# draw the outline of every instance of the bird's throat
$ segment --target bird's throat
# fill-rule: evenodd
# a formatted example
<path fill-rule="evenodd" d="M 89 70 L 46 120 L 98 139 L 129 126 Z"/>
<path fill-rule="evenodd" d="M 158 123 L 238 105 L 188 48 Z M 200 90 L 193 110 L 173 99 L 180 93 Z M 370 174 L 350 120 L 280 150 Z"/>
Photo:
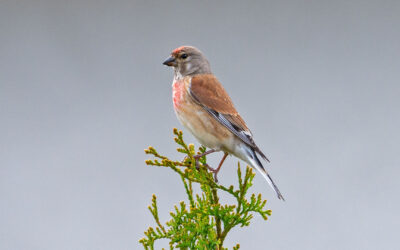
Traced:
<path fill-rule="evenodd" d="M 174 69 L 174 82 L 178 81 L 182 79 L 183 79 L 183 75 L 181 73 L 179 68 L 178 67 Z"/>

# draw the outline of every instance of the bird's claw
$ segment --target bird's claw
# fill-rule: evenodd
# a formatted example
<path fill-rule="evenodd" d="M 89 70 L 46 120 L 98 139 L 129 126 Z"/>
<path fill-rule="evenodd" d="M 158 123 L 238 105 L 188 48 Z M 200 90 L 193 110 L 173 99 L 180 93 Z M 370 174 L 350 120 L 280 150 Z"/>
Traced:
<path fill-rule="evenodd" d="M 217 184 L 218 182 L 217 173 L 214 173 L 214 180 Z"/>
<path fill-rule="evenodd" d="M 219 171 L 217 170 L 219 169 L 215 169 L 211 167 L 206 163 L 204 163 L 203 166 L 205 166 L 209 171 L 213 173 L 214 177 L 214 180 L 217 184 L 218 182 L 218 180 L 217 175 Z M 200 168 L 199 160 L 194 157 L 195 159 L 196 164 L 195 165 L 197 170 L 201 169 Z"/>
<path fill-rule="evenodd" d="M 204 165 L 208 168 L 209 171 L 213 173 L 215 182 L 218 183 L 218 180 L 217 175 L 219 171 L 219 169 L 216 169 L 212 168 L 207 164 Z"/>

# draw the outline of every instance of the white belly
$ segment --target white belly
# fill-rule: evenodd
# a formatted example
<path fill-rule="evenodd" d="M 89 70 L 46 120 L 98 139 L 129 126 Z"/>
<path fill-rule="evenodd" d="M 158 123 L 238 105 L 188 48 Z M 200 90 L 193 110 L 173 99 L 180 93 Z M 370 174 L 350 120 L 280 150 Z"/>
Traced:
<path fill-rule="evenodd" d="M 223 146 L 222 143 L 218 137 L 214 135 L 213 131 L 214 127 L 209 118 L 209 114 L 205 111 L 198 111 L 191 115 L 190 119 L 186 116 L 179 113 L 179 111 L 175 110 L 178 119 L 186 129 L 190 131 L 193 135 L 202 145 L 212 149 L 220 150 Z"/>

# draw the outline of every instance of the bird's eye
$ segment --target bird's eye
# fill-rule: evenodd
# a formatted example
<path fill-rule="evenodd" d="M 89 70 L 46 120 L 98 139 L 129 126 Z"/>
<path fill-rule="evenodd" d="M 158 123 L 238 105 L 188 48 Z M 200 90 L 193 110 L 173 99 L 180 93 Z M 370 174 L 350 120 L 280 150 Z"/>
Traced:
<path fill-rule="evenodd" d="M 183 54 L 180 56 L 182 59 L 185 59 L 189 56 L 187 54 Z"/>

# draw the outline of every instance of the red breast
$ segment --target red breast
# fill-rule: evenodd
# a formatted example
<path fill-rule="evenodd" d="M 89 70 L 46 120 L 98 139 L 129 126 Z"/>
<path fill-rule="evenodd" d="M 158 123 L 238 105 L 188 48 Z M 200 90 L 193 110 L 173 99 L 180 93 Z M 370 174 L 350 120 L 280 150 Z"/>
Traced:
<path fill-rule="evenodd" d="M 175 81 L 172 86 L 173 91 L 173 95 L 172 93 L 174 107 L 175 109 L 179 109 L 180 105 L 181 105 L 183 100 L 184 82 L 182 81 Z"/>

